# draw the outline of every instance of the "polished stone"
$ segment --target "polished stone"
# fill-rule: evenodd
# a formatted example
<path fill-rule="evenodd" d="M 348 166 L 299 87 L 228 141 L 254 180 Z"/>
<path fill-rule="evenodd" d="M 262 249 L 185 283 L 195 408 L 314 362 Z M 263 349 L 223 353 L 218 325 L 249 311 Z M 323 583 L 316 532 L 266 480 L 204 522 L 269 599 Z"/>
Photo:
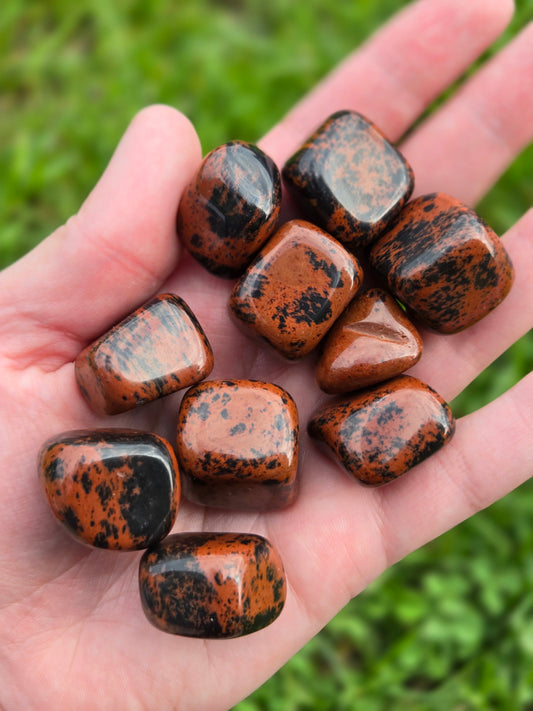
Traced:
<path fill-rule="evenodd" d="M 49 504 L 55 516 L 75 538 L 92 546 L 116 550 L 133 550 L 145 548 L 157 542 L 169 532 L 175 520 L 180 500 L 180 483 L 175 455 L 169 443 L 157 435 L 133 430 L 110 429 L 93 431 L 71 431 L 50 439 L 43 445 L 39 457 L 39 477 Z"/>
<path fill-rule="evenodd" d="M 205 381 L 190 389 L 185 395 L 179 412 L 177 430 L 177 452 L 184 494 L 191 501 L 206 506 L 233 509 L 264 510 L 285 507 L 293 501 L 297 492 L 298 445 L 298 413 L 292 397 L 280 387 L 273 384 L 247 380 Z"/>
<path fill-rule="evenodd" d="M 284 166 L 282 175 L 289 188 L 304 207 L 311 211 L 311 218 L 350 249 L 356 252 L 372 243 L 386 228 L 397 215 L 410 196 L 414 185 L 413 173 L 407 161 L 374 124 L 356 112 L 340 111 L 327 119 Z"/>
<path fill-rule="evenodd" d="M 207 338 L 196 318 L 185 302 L 176 295 L 164 294 L 155 298 L 129 316 L 81 352 L 75 361 L 75 375 L 81 392 L 92 409 L 99 414 L 118 414 L 197 383 L 211 372 L 213 365 L 213 353 Z"/>
<path fill-rule="evenodd" d="M 490 227 L 470 208 L 456 199 L 441 193 L 434 193 L 419 197 L 405 207 L 391 230 L 376 243 L 370 254 L 370 260 L 375 269 L 387 280 L 389 288 L 417 319 L 425 325 L 442 333 L 455 333 L 472 325 L 484 317 L 502 301 L 510 290 L 513 280 L 513 268 L 503 244 Z"/>
<path fill-rule="evenodd" d="M 272 623 L 281 613 L 286 598 L 286 584 L 282 562 L 279 555 L 266 539 L 255 534 L 221 533 L 183 533 L 172 535 L 152 549 L 145 552 L 140 562 L 139 581 L 142 605 L 149 622 L 162 631 L 191 637 L 210 638 L 234 638 L 255 632 Z"/>
<path fill-rule="evenodd" d="M 455 428 L 454 418 L 448 405 L 431 387 L 412 377 L 401 375 L 396 378 L 325 406 L 314 415 L 309 424 L 309 434 L 314 438 L 323 442 L 352 478 L 370 486 L 380 486 L 397 478 L 441 448 L 453 435 Z"/>
<path fill-rule="evenodd" d="M 194 257 L 206 268 L 213 273 L 225 277 L 235 277 L 240 275 L 256 253 L 275 229 L 281 205 L 281 181 L 279 172 L 273 161 L 255 145 L 238 141 L 232 141 L 216 148 L 206 156 L 197 174 L 185 191 L 180 204 L 177 219 L 177 230 L 180 238 Z"/>
<path fill-rule="evenodd" d="M 357 291 L 362 281 L 362 270 L 357 260 L 333 238 L 319 228 L 305 221 L 295 220 L 285 223 L 264 247 L 235 286 L 230 301 L 232 313 L 255 334 L 268 342 L 285 357 L 292 360 L 304 357 L 319 343 Z"/>
<path fill-rule="evenodd" d="M 373 288 L 357 296 L 338 319 L 324 341 L 323 350 L 316 371 L 317 382 L 322 390 L 329 393 L 343 393 L 369 386 L 400 374 L 415 364 L 422 356 L 422 339 L 394 298 L 382 289 Z"/>

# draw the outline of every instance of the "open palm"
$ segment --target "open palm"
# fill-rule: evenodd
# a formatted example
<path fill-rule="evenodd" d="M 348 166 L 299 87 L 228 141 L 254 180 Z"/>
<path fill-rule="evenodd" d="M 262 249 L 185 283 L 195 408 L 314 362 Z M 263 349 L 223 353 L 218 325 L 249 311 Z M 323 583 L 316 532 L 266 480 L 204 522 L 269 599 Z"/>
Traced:
<path fill-rule="evenodd" d="M 178 246 L 174 224 L 180 194 L 200 163 L 200 149 L 194 130 L 185 118 L 169 107 L 156 106 L 143 110 L 130 125 L 102 179 L 77 214 L 36 249 L 0 275 L 0 383 L 4 468 L 0 480 L 0 537 L 0 707 L 10 709 L 227 709 L 265 680 L 387 566 L 514 488 L 530 476 L 533 457 L 533 377 L 529 376 L 489 406 L 459 421 L 455 438 L 445 448 L 404 477 L 381 489 L 366 489 L 354 483 L 309 443 L 304 427 L 311 413 L 325 398 L 314 382 L 312 357 L 289 366 L 242 334 L 228 318 L 227 301 L 232 284 L 207 273 Z M 286 388 L 296 400 L 302 421 L 301 488 L 297 502 L 287 510 L 265 514 L 221 512 L 181 503 L 175 531 L 238 531 L 262 533 L 280 550 L 290 587 L 283 615 L 269 629 L 232 641 L 205 641 L 168 636 L 151 627 L 142 613 L 137 586 L 138 554 L 91 550 L 71 540 L 53 519 L 37 482 L 37 450 L 47 437 L 71 429 L 124 425 L 157 432 L 173 440 L 180 394 L 117 418 L 97 418 L 78 395 L 72 360 L 87 343 L 157 292 L 179 293 L 196 313 L 213 346 L 216 361 L 212 377 L 248 377 L 272 381 Z M 339 109 L 354 109 L 370 117 L 394 141 L 404 134 L 432 100 L 463 72 L 501 31 L 511 15 L 511 0 L 427 0 L 412 5 L 347 61 L 264 138 L 260 145 L 280 165 L 326 116 Z M 533 137 L 533 31 L 531 26 L 400 145 L 415 171 L 417 193 L 441 190 L 474 204 L 519 150 Z M 516 282 L 507 300 L 483 321 L 464 333 L 446 337 L 423 332 L 425 352 L 412 372 L 451 400 L 485 367 L 533 325 L 533 211 L 528 212 L 503 238 L 516 268 Z"/>

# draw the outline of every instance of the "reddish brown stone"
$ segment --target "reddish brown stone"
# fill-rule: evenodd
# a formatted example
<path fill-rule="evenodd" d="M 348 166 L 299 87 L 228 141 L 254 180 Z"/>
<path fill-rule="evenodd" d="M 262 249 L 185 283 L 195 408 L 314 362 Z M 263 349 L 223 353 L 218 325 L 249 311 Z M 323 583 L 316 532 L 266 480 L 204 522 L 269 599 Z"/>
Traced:
<path fill-rule="evenodd" d="M 327 393 L 342 393 L 368 386 L 391 378 L 403 372 L 414 365 L 422 356 L 422 340 L 414 327 L 393 297 L 381 289 L 371 289 L 356 297 L 337 321 L 325 339 L 323 351 L 317 367 L 316 375 L 319 386 Z"/>
<path fill-rule="evenodd" d="M 472 209 L 455 199 L 440 192 L 418 197 L 404 208 L 393 228 L 376 243 L 370 254 L 371 263 L 379 273 L 386 278 L 390 289 L 415 317 L 427 326 L 443 333 L 455 333 L 472 325 L 485 316 L 505 298 L 513 282 L 513 266 L 499 238 Z"/>
<path fill-rule="evenodd" d="M 301 148 L 286 164 L 282 172 L 284 179 L 297 198 L 310 209 L 316 222 L 352 250 L 357 250 L 370 244 L 380 235 L 397 215 L 409 198 L 414 186 L 413 172 L 405 159 L 372 122 L 355 112 L 342 111 L 332 115 L 304 144 Z"/>
<path fill-rule="evenodd" d="M 240 141 L 232 141 L 215 149 L 206 156 L 196 176 L 186 189 L 180 203 L 177 219 L 178 234 L 192 255 L 210 271 L 220 276 L 235 277 L 240 275 L 256 253 L 275 229 L 281 205 L 281 181 L 278 169 L 272 160 L 256 146 Z"/>
<path fill-rule="evenodd" d="M 220 533 L 184 533 L 172 535 L 142 556 L 139 572 L 139 582 L 142 605 L 148 620 L 162 631 L 191 637 L 210 638 L 234 638 L 255 632 L 272 623 L 281 613 L 286 598 L 286 584 L 282 561 L 272 545 L 263 537 L 252 534 Z"/>
<path fill-rule="evenodd" d="M 293 501 L 297 492 L 298 440 L 298 414 L 294 401 L 286 391 L 273 384 L 247 380 L 230 381 L 206 381 L 187 391 L 180 408 L 177 430 L 177 451 L 184 493 L 188 499 L 201 505 L 233 509 L 246 509 L 263 510 L 284 507 Z"/>
<path fill-rule="evenodd" d="M 113 429 L 90 432 L 80 431 L 68 432 L 48 440 L 43 446 L 39 458 L 39 477 L 48 501 L 55 516 L 75 538 L 95 547 L 119 550 L 134 550 L 148 547 L 164 537 L 170 530 L 175 520 L 180 498 L 180 483 L 175 455 L 169 443 L 157 435 L 138 431 Z"/>
<path fill-rule="evenodd" d="M 309 353 L 323 337 L 359 288 L 362 280 L 362 270 L 357 260 L 329 235 L 310 223 L 294 220 L 285 224 L 264 247 L 235 286 L 230 299 L 230 306 L 234 315 L 257 335 L 266 340 L 284 356 L 289 359 L 298 359 Z"/>
<path fill-rule="evenodd" d="M 100 414 L 117 414 L 190 386 L 202 380 L 211 372 L 213 365 L 213 354 L 206 336 L 194 315 L 185 302 L 174 294 L 165 294 L 155 298 L 129 316 L 81 352 L 75 361 L 75 375 L 81 392 L 93 410 Z"/>
<path fill-rule="evenodd" d="M 367 485 L 378 486 L 395 479 L 442 447 L 454 433 L 455 422 L 448 405 L 432 388 L 413 377 L 402 375 L 383 384 L 325 406 L 315 414 L 309 424 L 309 435 L 324 442 L 348 473 L 352 477 Z"/>

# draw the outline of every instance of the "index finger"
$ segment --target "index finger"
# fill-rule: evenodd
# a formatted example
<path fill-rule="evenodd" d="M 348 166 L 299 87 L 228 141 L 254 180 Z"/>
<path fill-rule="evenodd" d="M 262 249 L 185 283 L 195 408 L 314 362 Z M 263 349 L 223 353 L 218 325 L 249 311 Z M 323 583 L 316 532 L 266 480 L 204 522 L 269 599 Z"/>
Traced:
<path fill-rule="evenodd" d="M 396 141 L 436 97 L 471 65 L 503 30 L 513 14 L 514 3 L 510 0 L 419 0 L 398 14 L 364 45 L 348 57 L 328 76 L 284 117 L 260 142 L 260 146 L 275 160 L 281 163 L 293 153 L 308 135 L 330 114 L 340 109 L 354 109 L 367 116 L 383 130 L 391 140 Z"/>

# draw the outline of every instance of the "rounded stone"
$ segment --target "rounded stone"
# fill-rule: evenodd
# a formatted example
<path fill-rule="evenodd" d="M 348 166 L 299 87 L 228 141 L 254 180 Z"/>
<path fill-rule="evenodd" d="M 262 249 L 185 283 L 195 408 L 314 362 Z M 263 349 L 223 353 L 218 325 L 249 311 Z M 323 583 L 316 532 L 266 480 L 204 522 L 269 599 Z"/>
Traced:
<path fill-rule="evenodd" d="M 451 437 L 455 430 L 455 422 L 449 406 L 432 388 L 412 376 L 401 375 L 396 378 L 325 406 L 315 413 L 308 426 L 310 436 L 324 443 L 328 452 L 332 454 L 351 477 L 366 485 L 380 486 L 397 478 L 441 448 Z"/>
<path fill-rule="evenodd" d="M 373 123 L 360 114 L 352 111 L 340 111 L 329 117 L 287 162 L 282 171 L 283 178 L 300 203 L 311 212 L 311 218 L 351 250 L 358 251 L 372 243 L 387 227 L 398 214 L 411 195 L 414 185 L 413 171 L 403 156 Z"/>
<path fill-rule="evenodd" d="M 163 294 L 156 297 L 130 315 L 82 351 L 75 360 L 75 375 L 80 391 L 93 410 L 99 414 L 118 414 L 190 386 L 200 381 L 210 373 L 213 367 L 213 353 L 207 337 L 192 311 L 182 299 L 173 294 Z"/>
<path fill-rule="evenodd" d="M 172 535 L 142 555 L 139 571 L 139 582 L 142 605 L 148 619 L 156 628 L 169 633 L 202 638 L 234 638 L 255 632 L 272 623 L 281 613 L 286 598 L 286 585 L 283 565 L 278 553 L 266 539 L 255 534 L 223 533 L 183 533 Z"/>
<path fill-rule="evenodd" d="M 344 393 L 378 383 L 400 374 L 417 363 L 422 354 L 422 339 L 394 298 L 382 289 L 374 288 L 356 296 L 336 322 L 326 337 L 316 372 L 317 381 L 321 389 L 329 393 Z"/>
<path fill-rule="evenodd" d="M 360 287 L 363 275 L 358 260 L 327 233 L 310 223 L 300 220 L 293 220 L 284 224 L 263 248 L 234 287 L 230 300 L 231 313 L 251 332 L 270 343 L 281 355 L 290 360 L 304 357 L 319 343 Z"/>
<path fill-rule="evenodd" d="M 485 316 L 503 300 L 511 288 L 514 274 L 510 259 L 501 241 L 489 226 L 468 206 L 454 198 L 442 193 L 433 193 L 416 198 L 405 207 L 389 232 L 379 239 L 370 252 L 371 265 L 387 280 L 389 288 L 417 319 L 425 325 L 442 333 L 456 333 L 474 324 Z"/>
<path fill-rule="evenodd" d="M 180 238 L 190 252 L 206 269 L 219 276 L 235 277 L 241 274 L 252 258 L 275 229 L 281 205 L 281 178 L 277 167 L 271 159 L 255 145 L 239 141 L 232 141 L 216 148 L 206 156 L 197 174 L 186 189 L 181 200 L 177 217 L 177 230 Z"/>
<path fill-rule="evenodd" d="M 273 384 L 248 380 L 220 380 L 204 382 L 190 389 L 183 398 L 178 418 L 176 451 L 182 479 L 183 492 L 190 501 L 205 506 L 231 509 L 266 510 L 284 507 L 293 502 L 297 493 L 298 447 L 299 436 L 298 413 L 292 397 L 282 388 Z"/>
<path fill-rule="evenodd" d="M 39 477 L 49 504 L 54 515 L 76 539 L 95 547 L 126 551 L 145 548 L 155 543 L 168 534 L 175 520 L 180 500 L 180 483 L 176 458 L 170 444 L 157 435 L 139 431 L 113 429 L 92 431 L 71 431 L 50 439 L 43 445 L 39 457 Z"/>

